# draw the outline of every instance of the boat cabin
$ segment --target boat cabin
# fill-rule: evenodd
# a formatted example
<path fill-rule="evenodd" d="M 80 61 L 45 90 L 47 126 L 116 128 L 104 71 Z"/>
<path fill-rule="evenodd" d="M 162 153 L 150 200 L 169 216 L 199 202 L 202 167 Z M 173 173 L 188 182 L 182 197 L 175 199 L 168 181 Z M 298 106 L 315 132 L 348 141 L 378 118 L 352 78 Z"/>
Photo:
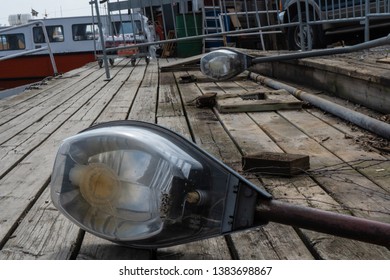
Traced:
<path fill-rule="evenodd" d="M 38 20 L 30 20 L 27 24 L 10 28 L 0 29 L 0 75 L 0 90 L 9 88 L 41 80 L 49 76 L 70 71 L 96 60 L 97 54 L 102 48 L 99 34 L 98 21 L 97 17 L 87 16 L 75 17 L 57 18 Z M 106 47 L 113 47 L 122 44 L 140 43 L 146 40 L 151 40 L 152 36 L 148 24 L 147 18 L 139 14 L 133 14 L 105 16 L 100 17 L 104 39 Z M 50 44 L 46 44 L 45 29 Z M 53 60 L 49 56 L 49 49 L 53 55 Z"/>
<path fill-rule="evenodd" d="M 53 53 L 81 52 L 86 51 L 92 51 L 96 48 L 101 49 L 100 45 L 99 34 L 97 19 L 90 16 L 82 16 L 80 17 L 56 18 L 40 20 L 31 20 L 29 23 L 37 22 L 37 25 L 24 26 L 8 31 L 1 32 L 0 37 L 0 57 L 28 50 L 38 49 L 46 45 L 44 34 L 42 27 L 39 23 L 44 22 L 51 47 Z M 114 41 L 132 40 L 142 41 L 146 40 L 149 35 L 149 31 L 147 27 L 147 18 L 137 13 L 130 15 L 119 15 L 111 16 L 110 20 L 106 16 L 101 17 L 105 41 L 113 42 Z"/>

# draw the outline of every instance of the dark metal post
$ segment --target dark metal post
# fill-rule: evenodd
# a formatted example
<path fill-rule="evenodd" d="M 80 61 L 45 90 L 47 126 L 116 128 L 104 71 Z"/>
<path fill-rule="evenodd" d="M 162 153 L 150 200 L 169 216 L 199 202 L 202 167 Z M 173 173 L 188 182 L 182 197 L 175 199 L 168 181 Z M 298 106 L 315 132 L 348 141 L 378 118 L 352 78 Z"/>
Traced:
<path fill-rule="evenodd" d="M 275 222 L 292 226 L 316 231 L 370 243 L 384 246 L 390 248 L 390 224 L 355 217 L 317 209 L 293 205 L 288 203 L 278 201 L 274 199 L 267 200 L 261 199 L 256 209 L 255 221 L 264 221 Z"/>
<path fill-rule="evenodd" d="M 103 57 L 103 61 L 105 69 L 106 76 L 106 80 L 110 80 L 111 79 L 110 74 L 108 63 L 107 54 L 105 46 L 105 43 L 103 31 L 103 26 L 101 21 L 99 8 L 97 0 L 93 0 L 93 2 L 95 5 L 96 13 L 98 21 L 99 33 L 101 43 L 102 47 Z M 102 2 L 103 1 L 99 2 L 102 3 Z"/>

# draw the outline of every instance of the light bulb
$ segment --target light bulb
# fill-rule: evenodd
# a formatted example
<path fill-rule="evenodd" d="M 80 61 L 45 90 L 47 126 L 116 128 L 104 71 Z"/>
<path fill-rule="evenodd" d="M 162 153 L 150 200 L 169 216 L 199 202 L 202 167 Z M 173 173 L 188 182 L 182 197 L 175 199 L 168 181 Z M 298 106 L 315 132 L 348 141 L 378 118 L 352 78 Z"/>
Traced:
<path fill-rule="evenodd" d="M 80 187 L 81 196 L 93 207 L 111 207 L 113 201 L 117 199 L 119 184 L 119 179 L 113 170 L 104 164 L 94 163 L 86 165 L 75 165 L 70 171 L 69 178 L 72 184 Z"/>

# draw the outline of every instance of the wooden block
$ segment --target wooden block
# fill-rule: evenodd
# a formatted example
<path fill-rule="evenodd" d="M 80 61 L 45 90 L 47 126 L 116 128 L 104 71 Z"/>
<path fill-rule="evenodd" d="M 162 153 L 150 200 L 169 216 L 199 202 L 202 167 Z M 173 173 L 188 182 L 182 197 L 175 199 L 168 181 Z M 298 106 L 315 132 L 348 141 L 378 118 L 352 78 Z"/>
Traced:
<path fill-rule="evenodd" d="M 162 53 L 162 57 L 164 58 L 172 56 L 174 52 L 175 44 L 176 43 L 171 42 L 169 43 L 164 44 Z M 168 35 L 168 40 L 176 38 L 175 37 L 175 32 L 173 30 L 169 30 Z"/>
<path fill-rule="evenodd" d="M 241 24 L 236 13 L 236 10 L 233 8 L 229 8 L 231 9 L 227 9 L 230 14 L 230 16 L 229 14 L 232 23 L 236 31 L 237 30 L 242 29 Z M 239 9 L 238 11 L 240 11 Z"/>
<path fill-rule="evenodd" d="M 232 93 L 226 93 L 218 95 L 216 99 L 221 100 L 233 98 L 240 98 L 243 100 L 265 100 L 267 91 L 245 91 L 247 92 L 239 93 L 240 94 Z"/>
<path fill-rule="evenodd" d="M 390 58 L 388 57 L 384 58 L 382 58 L 377 60 L 377 62 L 381 63 L 390 64 Z"/>
<path fill-rule="evenodd" d="M 252 112 L 273 111 L 277 110 L 292 109 L 301 109 L 303 103 L 285 90 L 278 90 L 276 91 L 272 91 L 262 92 L 263 96 L 259 96 L 259 92 L 255 93 L 237 94 L 234 95 L 230 94 L 223 95 L 218 97 L 217 104 L 217 108 L 219 112 L 224 113 Z"/>
<path fill-rule="evenodd" d="M 197 78 L 193 75 L 183 75 L 185 76 L 180 76 L 180 83 L 192 83 L 197 81 Z"/>
<path fill-rule="evenodd" d="M 310 168 L 309 156 L 305 155 L 293 154 L 280 153 L 268 152 L 264 152 L 245 156 L 242 157 L 242 164 L 244 172 L 257 173 L 268 175 L 279 175 L 290 176 L 295 175 L 301 173 Z"/>
<path fill-rule="evenodd" d="M 161 72 L 189 71 L 194 70 L 195 72 L 195 70 L 199 71 L 199 65 L 201 57 L 205 54 L 201 54 L 199 55 L 198 55 L 182 59 L 180 59 L 172 63 L 167 64 L 166 66 L 160 67 Z"/>

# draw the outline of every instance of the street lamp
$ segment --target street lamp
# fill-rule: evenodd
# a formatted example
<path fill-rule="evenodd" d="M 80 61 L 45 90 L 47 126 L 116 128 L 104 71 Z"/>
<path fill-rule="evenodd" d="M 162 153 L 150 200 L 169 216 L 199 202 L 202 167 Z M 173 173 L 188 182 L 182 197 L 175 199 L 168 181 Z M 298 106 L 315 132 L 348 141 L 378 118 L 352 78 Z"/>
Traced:
<path fill-rule="evenodd" d="M 129 246 L 143 248 L 157 248 L 175 245 L 226 234 L 263 225 L 271 221 L 283 223 L 365 241 L 390 247 L 390 225 L 382 223 L 314 209 L 295 206 L 277 201 L 268 193 L 192 143 L 181 136 L 165 128 L 153 124 L 135 121 L 117 121 L 95 126 L 63 141 L 58 151 L 53 170 L 51 184 L 51 195 L 54 205 L 67 217 L 83 229 L 97 236 Z"/>
<path fill-rule="evenodd" d="M 256 64 L 268 62 L 274 62 L 297 59 L 322 56 L 349 53 L 371 48 L 390 44 L 390 34 L 384 37 L 352 46 L 342 47 L 337 48 L 316 50 L 304 52 L 300 52 L 255 58 L 239 51 L 235 49 L 228 48 L 226 49 L 222 48 L 211 52 L 202 57 L 200 63 L 200 67 L 203 74 L 215 80 L 227 80 L 241 73 L 250 67 Z"/>

